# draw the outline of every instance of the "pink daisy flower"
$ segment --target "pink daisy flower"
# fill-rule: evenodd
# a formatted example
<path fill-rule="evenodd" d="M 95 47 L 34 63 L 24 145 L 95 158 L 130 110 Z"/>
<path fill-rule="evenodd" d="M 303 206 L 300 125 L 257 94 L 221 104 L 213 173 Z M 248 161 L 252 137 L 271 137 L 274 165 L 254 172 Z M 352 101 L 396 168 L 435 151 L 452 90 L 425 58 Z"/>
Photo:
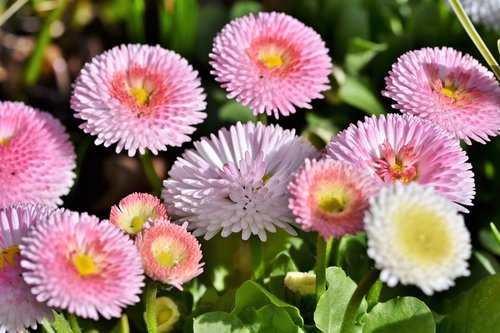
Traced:
<path fill-rule="evenodd" d="M 332 68 L 332 63 L 325 45 L 321 38 L 314 30 L 292 17 L 282 13 L 272 12 L 246 16 L 235 20 L 226 25 L 214 40 L 210 63 L 214 69 L 211 73 L 216 76 L 216 81 L 221 82 L 222 87 L 228 90 L 228 98 L 235 98 L 244 105 L 249 105 L 255 114 L 262 113 L 273 114 L 277 119 L 280 114 L 286 116 L 295 112 L 295 107 L 311 108 L 310 103 L 312 99 L 323 98 L 321 92 L 330 89 L 328 77 Z"/>
<path fill-rule="evenodd" d="M 468 158 L 465 152 L 461 149 L 459 141 L 445 131 L 433 125 L 429 122 L 410 115 L 402 115 L 390 114 L 385 116 L 366 118 L 364 122 L 353 124 L 333 138 L 327 148 L 326 156 L 333 159 L 350 162 L 363 167 L 373 175 L 380 186 L 398 181 L 404 183 L 417 182 L 423 185 L 429 185 L 452 201 L 458 204 L 460 211 L 468 211 L 460 205 L 471 205 L 475 192 L 475 187 L 471 163 L 466 162 Z"/>
<path fill-rule="evenodd" d="M 149 223 L 141 233 L 137 235 L 136 242 L 137 247 L 141 255 L 146 275 L 153 279 L 163 283 L 172 285 L 182 291 L 182 284 L 189 281 L 203 272 L 202 254 L 200 245 L 194 236 L 187 231 L 187 223 L 180 225 L 173 224 L 163 218 L 161 218 L 153 222 Z"/>
<path fill-rule="evenodd" d="M 143 155 L 148 148 L 154 154 L 166 150 L 168 146 L 180 146 L 185 142 L 191 141 L 189 135 L 195 131 L 194 125 L 201 123 L 207 115 L 203 111 L 206 105 L 198 74 L 187 61 L 176 53 L 158 46 L 136 45 L 122 45 L 113 48 L 95 58 L 84 66 L 74 85 L 71 107 L 76 111 L 75 117 L 84 121 L 80 126 L 85 132 L 98 137 L 94 142 L 106 146 L 117 143 L 116 152 L 127 150 L 129 156 L 134 156 L 137 150 Z"/>
<path fill-rule="evenodd" d="M 24 279 L 32 287 L 31 291 L 39 302 L 46 302 L 48 306 L 64 309 L 81 317 L 98 320 L 98 312 L 106 319 L 120 316 L 123 308 L 139 301 L 139 296 L 143 283 L 143 270 L 139 254 L 131 239 L 107 221 L 99 222 L 99 218 L 87 214 L 68 211 L 51 214 L 43 223 L 38 223 L 23 240 L 20 248 L 23 259 L 20 264 L 25 268 Z"/>
<path fill-rule="evenodd" d="M 221 129 L 218 134 L 194 143 L 194 149 L 188 150 L 173 165 L 169 173 L 170 178 L 164 181 L 162 195 L 166 203 L 169 213 L 181 217 L 181 221 L 187 221 L 195 236 L 204 235 L 207 240 L 220 232 L 224 238 L 233 233 L 242 232 L 242 239 L 247 240 L 251 234 L 258 235 L 263 242 L 267 239 L 266 231 L 275 232 L 277 226 L 292 234 L 297 234 L 291 226 L 294 222 L 293 215 L 288 208 L 289 193 L 287 187 L 293 172 L 297 170 L 307 157 L 312 157 L 317 153 L 310 143 L 295 135 L 295 131 L 285 130 L 278 126 L 265 126 L 260 123 L 250 123 L 244 124 L 238 123 L 227 129 Z"/>
<path fill-rule="evenodd" d="M 368 198 L 379 189 L 371 174 L 361 168 L 349 163 L 328 159 L 319 161 L 306 159 L 304 166 L 295 173 L 288 187 L 291 194 L 289 202 L 289 207 L 296 217 L 296 221 L 306 230 L 313 230 L 318 231 L 326 241 L 331 237 L 340 237 L 347 233 L 354 234 L 359 231 L 363 230 L 363 219 L 364 213 L 368 206 Z"/>
<path fill-rule="evenodd" d="M 34 295 L 30 292 L 30 288 L 24 281 L 22 277 L 23 270 L 20 264 L 21 259 L 19 247 L 21 240 L 27 233 L 29 228 L 38 220 L 42 218 L 51 211 L 45 206 L 20 205 L 6 207 L 0 210 L 0 333 L 11 332 L 18 332 L 30 327 L 35 329 L 40 321 L 45 317 L 52 318 L 52 314 L 49 308 L 45 304 L 37 302 Z"/>
<path fill-rule="evenodd" d="M 156 197 L 150 194 L 144 193 L 132 193 L 121 200 L 117 207 L 116 205 L 112 206 L 110 216 L 110 222 L 129 234 L 134 235 L 141 231 L 145 222 L 149 219 L 155 220 L 162 217 L 168 220 L 167 212 L 165 206 L 161 204 L 160 200 Z"/>
<path fill-rule="evenodd" d="M 488 136 L 497 136 L 500 132 L 500 87 L 493 74 L 470 55 L 464 54 L 451 48 L 427 48 L 409 52 L 400 57 L 386 78 L 386 90 L 382 94 L 393 99 L 398 103 L 392 106 L 404 113 L 408 113 L 426 119 L 443 128 L 470 145 L 472 140 L 482 143 L 489 140 Z"/>
<path fill-rule="evenodd" d="M 76 165 L 76 156 L 68 135 L 60 122 L 48 113 L 37 110 L 19 102 L 0 102 L 0 207 L 5 207 L 12 204 L 29 203 L 52 205 L 59 205 L 63 203 L 61 196 L 68 194 L 75 177 L 73 170 Z"/>

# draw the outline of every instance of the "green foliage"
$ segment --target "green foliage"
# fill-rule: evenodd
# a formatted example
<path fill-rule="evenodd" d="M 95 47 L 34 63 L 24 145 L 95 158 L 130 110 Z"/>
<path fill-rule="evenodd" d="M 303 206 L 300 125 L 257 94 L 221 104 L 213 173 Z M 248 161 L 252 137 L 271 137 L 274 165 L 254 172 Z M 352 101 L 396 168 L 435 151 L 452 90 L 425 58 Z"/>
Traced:
<path fill-rule="evenodd" d="M 229 14 L 230 20 L 247 15 L 251 13 L 257 13 L 263 10 L 263 6 L 258 2 L 254 1 L 250 1 L 244 0 L 246 1 L 238 1 L 234 3 L 230 10 Z"/>
<path fill-rule="evenodd" d="M 341 100 L 345 103 L 360 109 L 369 115 L 379 115 L 385 113 L 385 109 L 370 88 L 364 83 L 362 81 L 351 76 L 347 76 L 344 82 L 341 83 L 338 93 Z"/>
<path fill-rule="evenodd" d="M 220 107 L 219 112 L 219 119 L 225 121 L 234 122 L 234 123 L 239 121 L 244 122 L 253 121 L 255 122 L 257 118 L 247 106 L 243 106 L 242 104 L 237 102 L 234 100 L 229 100 Z"/>
<path fill-rule="evenodd" d="M 223 312 L 211 312 L 203 315 L 199 317 L 194 320 L 194 332 L 197 333 L 215 332 L 220 333 L 251 333 L 236 316 Z"/>

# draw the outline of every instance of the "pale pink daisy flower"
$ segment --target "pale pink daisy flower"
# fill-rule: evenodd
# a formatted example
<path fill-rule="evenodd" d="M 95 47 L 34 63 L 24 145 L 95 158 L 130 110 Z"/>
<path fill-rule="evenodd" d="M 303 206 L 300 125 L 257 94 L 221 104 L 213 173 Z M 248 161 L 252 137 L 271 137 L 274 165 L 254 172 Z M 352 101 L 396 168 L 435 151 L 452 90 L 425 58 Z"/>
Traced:
<path fill-rule="evenodd" d="M 473 140 L 482 143 L 489 141 L 489 136 L 497 136 L 500 132 L 500 87 L 493 73 L 468 54 L 464 54 L 451 48 L 426 48 L 409 52 L 401 56 L 393 66 L 386 79 L 386 89 L 382 94 L 393 99 L 398 103 L 392 106 L 404 113 L 408 113 L 426 119 L 448 131 L 468 144 Z"/>
<path fill-rule="evenodd" d="M 163 184 L 162 198 L 165 200 L 169 214 L 181 217 L 180 221 L 187 221 L 195 236 L 204 235 L 207 240 L 220 232 L 224 238 L 233 233 L 242 233 L 242 239 L 247 240 L 251 234 L 258 235 L 263 242 L 267 239 L 266 231 L 275 232 L 277 227 L 282 228 L 291 234 L 297 234 L 291 226 L 294 222 L 293 215 L 288 207 L 289 194 L 287 187 L 292 175 L 308 157 L 314 157 L 316 151 L 310 143 L 295 135 L 295 131 L 285 130 L 276 125 L 265 126 L 260 123 L 251 123 L 243 124 L 239 122 L 228 129 L 220 129 L 217 136 L 213 134 L 209 138 L 205 137 L 194 143 L 194 149 L 188 150 L 175 162 L 169 173 L 169 177 Z"/>
<path fill-rule="evenodd" d="M 461 4 L 466 12 L 470 17 L 473 22 L 482 24 L 487 28 L 499 32 L 500 30 L 500 0 L 460 0 Z"/>
<path fill-rule="evenodd" d="M 27 328 L 36 328 L 38 323 L 44 318 L 52 319 L 52 314 L 49 308 L 45 304 L 37 302 L 29 287 L 24 281 L 22 277 L 23 270 L 20 264 L 21 259 L 19 247 L 22 238 L 28 233 L 28 229 L 52 211 L 46 206 L 20 205 L 13 205 L 0 210 L 0 333 L 11 332 L 20 332 Z"/>
<path fill-rule="evenodd" d="M 160 199 L 150 194 L 144 193 L 133 193 L 120 200 L 118 205 L 112 206 L 110 214 L 110 222 L 129 234 L 134 235 L 138 233 L 142 230 L 144 224 L 150 219 L 155 220 L 162 217 L 168 220 L 167 212 L 165 206 L 161 204 Z"/>
<path fill-rule="evenodd" d="M 306 26 L 296 19 L 283 13 L 267 13 L 251 14 L 233 21 L 226 25 L 214 40 L 210 63 L 214 69 L 211 73 L 216 76 L 216 81 L 221 82 L 223 87 L 228 91 L 228 98 L 235 98 L 244 105 L 249 105 L 255 114 L 266 113 L 278 118 L 280 114 L 286 116 L 295 112 L 295 107 L 311 109 L 310 103 L 312 99 L 323 98 L 321 92 L 330 89 L 328 77 L 332 68 L 332 63 L 325 45 L 320 36 L 311 28 Z"/>
<path fill-rule="evenodd" d="M 368 206 L 368 198 L 379 189 L 371 174 L 364 169 L 350 163 L 328 159 L 319 161 L 306 159 L 304 166 L 295 173 L 288 187 L 291 194 L 289 202 L 289 207 L 296 216 L 296 220 L 304 230 L 311 230 L 318 231 L 323 238 L 327 240 L 332 237 L 340 237 L 347 233 L 353 234 L 363 230 L 363 219 L 364 213 Z"/>
<path fill-rule="evenodd" d="M 49 113 L 43 112 L 17 102 L 0 102 L 0 207 L 5 207 L 14 204 L 27 203 L 53 205 L 59 205 L 63 203 L 61 196 L 68 194 L 74 182 L 75 175 L 73 171 L 76 165 L 76 156 L 68 135 L 60 122 Z"/>
<path fill-rule="evenodd" d="M 398 181 L 403 183 L 416 182 L 425 185 L 431 185 L 450 200 L 455 202 L 461 211 L 469 211 L 460 205 L 471 205 L 475 192 L 474 176 L 471 164 L 466 162 L 468 158 L 457 139 L 447 132 L 420 118 L 409 115 L 388 114 L 387 116 L 365 118 L 364 122 L 353 124 L 333 138 L 327 148 L 326 156 L 333 159 L 349 162 L 363 167 L 373 175 L 380 186 Z"/>
<path fill-rule="evenodd" d="M 185 142 L 191 141 L 189 135 L 195 131 L 194 125 L 201 123 L 207 115 L 203 111 L 206 105 L 205 98 L 198 74 L 186 60 L 176 53 L 158 46 L 136 45 L 122 45 L 113 48 L 98 56 L 85 65 L 75 83 L 71 100 L 71 108 L 76 111 L 75 117 L 84 121 L 80 126 L 85 132 L 98 137 L 94 143 L 106 146 L 117 143 L 116 152 L 127 150 L 129 156 L 134 156 L 137 150 L 143 155 L 148 148 L 153 154 L 166 150 L 168 146 L 180 146 Z"/>
<path fill-rule="evenodd" d="M 100 222 L 97 217 L 83 213 L 72 212 L 67 210 L 49 216 L 45 221 L 36 225 L 23 240 L 20 248 L 23 259 L 20 264 L 25 268 L 24 279 L 32 287 L 31 291 L 39 302 L 46 302 L 48 306 L 63 309 L 84 318 L 98 319 L 98 312 L 106 319 L 120 316 L 124 307 L 138 302 L 143 284 L 143 270 L 139 254 L 132 240 L 120 230 L 106 220 Z"/>
<path fill-rule="evenodd" d="M 171 285 L 182 291 L 182 284 L 191 280 L 203 272 L 202 254 L 200 245 L 194 236 L 187 231 L 187 222 L 182 225 L 173 224 L 163 218 L 161 218 L 155 221 L 151 220 L 145 227 L 143 231 L 136 236 L 136 244 L 141 255 L 146 275 L 154 280 Z"/>

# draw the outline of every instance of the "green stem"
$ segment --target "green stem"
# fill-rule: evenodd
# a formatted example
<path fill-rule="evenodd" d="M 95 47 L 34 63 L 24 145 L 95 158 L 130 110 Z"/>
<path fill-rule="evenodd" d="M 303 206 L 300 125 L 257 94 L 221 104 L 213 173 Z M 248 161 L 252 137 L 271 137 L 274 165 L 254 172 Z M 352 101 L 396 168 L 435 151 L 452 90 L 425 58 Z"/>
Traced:
<path fill-rule="evenodd" d="M 50 323 L 46 318 L 43 318 L 42 323 L 41 321 L 42 326 L 47 333 L 55 333 L 55 332 Z"/>
<path fill-rule="evenodd" d="M 77 316 L 76 318 L 75 314 L 71 313 L 68 312 L 68 320 L 73 333 L 81 333 L 81 331 L 80 327 L 78 323 Z"/>
<path fill-rule="evenodd" d="M 465 12 L 459 0 L 449 0 L 449 2 L 460 22 L 484 58 L 495 74 L 500 81 L 500 67 L 480 36 L 477 32 L 471 21 Z"/>
<path fill-rule="evenodd" d="M 367 309 L 369 311 L 378 303 L 382 289 L 383 285 L 382 281 L 378 278 L 376 281 L 370 289 L 366 297 L 368 305 Z"/>
<path fill-rule="evenodd" d="M 148 333 L 157 333 L 156 309 L 155 308 L 156 299 L 157 291 L 157 284 L 152 281 L 148 281 L 146 285 L 145 300 L 145 308 L 146 314 L 145 318 L 147 330 Z"/>
<path fill-rule="evenodd" d="M 494 237 L 500 246 L 500 233 L 496 227 L 493 223 L 490 223 L 490 227 L 494 236 Z"/>
<path fill-rule="evenodd" d="M 28 63 L 27 67 L 25 71 L 24 81 L 27 86 L 32 85 L 37 81 L 40 74 L 43 57 L 44 52 L 51 39 L 50 32 L 50 28 L 53 23 L 60 18 L 64 11 L 67 5 L 68 0 L 58 0 L 58 4 L 56 8 L 48 15 L 37 37 L 37 44 L 35 49 Z"/>
<path fill-rule="evenodd" d="M 162 181 L 159 177 L 154 168 L 151 156 L 148 150 L 145 154 L 139 154 L 141 165 L 146 176 L 149 182 L 152 189 L 152 193 L 157 196 L 159 196 L 161 192 L 162 188 Z"/>
<path fill-rule="evenodd" d="M 128 22 L 128 29 L 130 40 L 135 43 L 144 43 L 146 39 L 145 32 L 144 16 L 145 12 L 145 0 L 132 0 L 128 3 L 130 3 L 131 8 L 129 17 L 126 21 Z"/>
<path fill-rule="evenodd" d="M 325 291 L 326 289 L 326 247 L 327 249 L 326 243 L 323 237 L 319 233 L 317 238 L 316 257 L 316 265 L 315 269 L 316 277 L 316 298 L 318 302 L 320 297 Z"/>
<path fill-rule="evenodd" d="M 1 26 L 13 15 L 29 1 L 30 0 L 18 0 L 12 4 L 1 16 L 0 14 L 0 26 Z"/>
<path fill-rule="evenodd" d="M 263 274 L 264 264 L 263 260 L 262 241 L 256 236 L 251 236 L 249 242 L 250 240 L 250 248 L 252 263 L 253 272 L 252 273 L 252 279 L 256 281 L 260 279 Z"/>
<path fill-rule="evenodd" d="M 354 333 L 355 323 L 358 311 L 363 299 L 368 292 L 372 286 L 377 280 L 379 275 L 379 270 L 373 269 L 367 273 L 359 283 L 350 300 L 347 306 L 342 323 L 340 333 Z"/>
<path fill-rule="evenodd" d="M 267 125 L 268 123 L 268 118 L 266 113 L 261 113 L 257 115 L 257 121 L 260 121 L 263 125 Z"/>
<path fill-rule="evenodd" d="M 326 243 L 326 257 L 325 261 L 326 267 L 329 267 L 332 254 L 333 247 L 335 239 L 334 237 L 330 237 L 328 241 Z"/>

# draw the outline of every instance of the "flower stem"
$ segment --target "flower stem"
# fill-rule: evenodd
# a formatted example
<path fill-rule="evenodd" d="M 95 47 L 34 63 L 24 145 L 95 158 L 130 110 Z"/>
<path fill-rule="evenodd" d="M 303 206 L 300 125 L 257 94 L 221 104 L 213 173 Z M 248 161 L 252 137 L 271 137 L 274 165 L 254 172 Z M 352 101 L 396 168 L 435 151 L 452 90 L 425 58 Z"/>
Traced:
<path fill-rule="evenodd" d="M 75 314 L 71 313 L 68 312 L 68 320 L 73 333 L 81 333 L 81 330 L 77 320 L 77 318 Z"/>
<path fill-rule="evenodd" d="M 259 122 L 260 121 L 263 125 L 267 125 L 268 123 L 268 118 L 266 113 L 261 113 L 257 115 L 257 122 Z"/>
<path fill-rule="evenodd" d="M 455 13 L 460 22 L 484 58 L 495 74 L 498 80 L 500 80 L 500 67 L 480 36 L 477 32 L 471 21 L 465 12 L 459 0 L 448 0 Z"/>
<path fill-rule="evenodd" d="M 359 283 L 350 300 L 347 306 L 342 323 L 340 333 L 353 333 L 354 331 L 356 317 L 358 313 L 358 310 L 364 297 L 368 292 L 372 286 L 377 280 L 379 275 L 379 270 L 373 269 L 367 273 Z"/>
<path fill-rule="evenodd" d="M 494 236 L 494 237 L 500 246 L 500 233 L 496 227 L 493 223 L 490 223 L 490 227 Z"/>
<path fill-rule="evenodd" d="M 155 308 L 156 299 L 157 291 L 157 287 L 156 283 L 152 281 L 148 281 L 146 284 L 145 301 L 145 308 L 146 314 L 145 318 L 147 330 L 148 333 L 157 333 L 156 309 Z"/>
<path fill-rule="evenodd" d="M 323 237 L 318 233 L 316 252 L 316 265 L 315 269 L 316 277 L 316 298 L 318 302 L 320 297 L 325 291 L 326 289 L 326 243 Z"/>
<path fill-rule="evenodd" d="M 144 154 L 139 154 L 141 165 L 146 176 L 149 182 L 152 189 L 152 193 L 157 196 L 159 196 L 161 192 L 162 186 L 162 182 L 155 170 L 153 164 L 152 159 L 150 154 L 147 150 Z"/>

